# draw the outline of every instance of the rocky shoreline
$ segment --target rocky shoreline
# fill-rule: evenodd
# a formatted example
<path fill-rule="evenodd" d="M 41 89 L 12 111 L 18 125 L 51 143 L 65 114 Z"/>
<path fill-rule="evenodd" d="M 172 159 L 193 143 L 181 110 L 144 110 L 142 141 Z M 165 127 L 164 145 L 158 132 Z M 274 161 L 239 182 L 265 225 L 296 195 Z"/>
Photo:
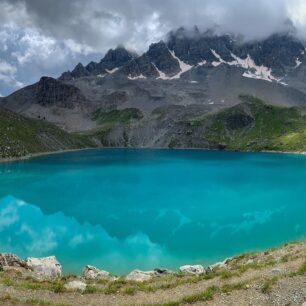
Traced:
<path fill-rule="evenodd" d="M 258 306 L 277 305 L 285 306 L 290 305 L 299 306 L 306 305 L 306 242 L 286 243 L 283 247 L 269 249 L 264 251 L 242 254 L 208 267 L 204 267 L 200 265 L 180 267 L 179 271 L 172 271 L 160 268 L 149 271 L 134 270 L 124 276 L 117 277 L 108 272 L 92 266 L 85 266 L 80 275 L 62 275 L 62 267 L 55 257 L 21 259 L 13 254 L 0 253 L 0 305 L 9 306 L 15 305 L 22 306 L 36 305 L 63 306 L 132 305 L 167 306 L 194 305 L 225 306 L 233 305 L 237 306 L 254 305 Z"/>
<path fill-rule="evenodd" d="M 55 256 L 39 258 L 30 257 L 26 259 L 20 259 L 17 255 L 10 253 L 0 253 L 0 271 L 18 271 L 22 274 L 36 278 L 39 280 L 53 280 L 63 276 L 62 270 L 62 266 Z M 142 282 L 150 280 L 158 277 L 177 273 L 177 271 L 173 271 L 166 268 L 156 268 L 151 271 L 144 271 L 136 269 L 124 276 L 119 277 L 114 275 L 107 271 L 101 270 L 98 268 L 87 264 L 82 270 L 81 274 L 76 277 L 77 279 L 66 283 L 64 286 L 67 290 L 85 290 L 87 286 L 84 281 L 89 280 L 94 280 L 98 281 L 103 280 L 108 280 L 115 281 L 122 278 L 128 281 Z M 203 275 L 211 273 L 221 268 L 226 268 L 228 263 L 232 260 L 232 258 L 228 258 L 223 261 L 206 267 L 200 265 L 184 265 L 179 268 L 179 273 L 187 275 Z"/>
<path fill-rule="evenodd" d="M 29 160 L 36 157 L 44 156 L 61 154 L 65 153 L 85 151 L 91 150 L 106 149 L 130 149 L 139 150 L 143 149 L 154 150 L 187 150 L 210 151 L 225 151 L 230 152 L 253 153 L 260 153 L 283 154 L 306 155 L 306 151 L 280 151 L 264 150 L 260 151 L 244 150 L 225 150 L 206 148 L 192 148 L 188 147 L 184 148 L 176 148 L 154 147 L 99 147 L 89 147 L 87 148 L 75 149 L 71 149 L 55 151 L 45 152 L 26 155 L 24 156 L 8 158 L 0 158 L 0 164 L 5 163 L 17 161 Z"/>

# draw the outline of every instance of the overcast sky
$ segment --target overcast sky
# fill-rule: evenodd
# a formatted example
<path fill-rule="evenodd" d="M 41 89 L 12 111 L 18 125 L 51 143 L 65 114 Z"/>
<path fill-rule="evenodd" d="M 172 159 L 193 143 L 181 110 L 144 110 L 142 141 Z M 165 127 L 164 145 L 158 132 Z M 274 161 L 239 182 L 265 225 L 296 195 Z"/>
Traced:
<path fill-rule="evenodd" d="M 37 81 L 42 75 L 57 76 L 62 72 L 73 67 L 79 62 L 86 64 L 91 60 L 100 60 L 107 50 L 120 44 L 140 52 L 144 51 L 150 43 L 162 39 L 169 30 L 184 26 L 192 26 L 196 24 L 203 30 L 214 25 L 219 25 L 223 31 L 243 34 L 248 39 L 257 39 L 283 29 L 286 20 L 290 19 L 296 28 L 298 35 L 306 37 L 306 0 L 132 0 L 0 0 L 0 95 L 6 95 L 23 86 Z"/>

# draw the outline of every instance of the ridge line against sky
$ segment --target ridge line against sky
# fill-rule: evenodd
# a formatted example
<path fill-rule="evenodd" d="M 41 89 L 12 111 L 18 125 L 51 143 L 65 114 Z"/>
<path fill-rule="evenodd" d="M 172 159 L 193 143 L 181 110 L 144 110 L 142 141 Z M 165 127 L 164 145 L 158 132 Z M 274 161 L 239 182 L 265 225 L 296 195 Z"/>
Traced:
<path fill-rule="evenodd" d="M 0 0 L 0 17 L 2 22 L 0 28 L 0 95 L 6 95 L 19 88 L 37 81 L 42 75 L 59 76 L 61 72 L 73 68 L 77 62 L 87 63 L 92 60 L 99 61 L 108 49 L 122 44 L 129 48 L 142 52 L 146 50 L 150 43 L 158 41 L 163 38 L 171 30 L 183 26 L 192 26 L 197 25 L 203 31 L 217 24 L 221 31 L 244 35 L 248 39 L 259 39 L 285 29 L 286 21 L 291 20 L 297 32 L 302 39 L 306 39 L 306 1 L 302 0 L 193 0 L 186 1 L 174 0 L 28 0 Z"/>

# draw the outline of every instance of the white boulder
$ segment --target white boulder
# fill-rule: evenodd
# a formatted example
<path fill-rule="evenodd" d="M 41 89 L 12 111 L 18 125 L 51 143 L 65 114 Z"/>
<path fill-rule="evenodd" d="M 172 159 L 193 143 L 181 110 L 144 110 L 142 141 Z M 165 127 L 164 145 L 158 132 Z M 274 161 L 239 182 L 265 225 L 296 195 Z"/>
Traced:
<path fill-rule="evenodd" d="M 179 268 L 182 273 L 186 273 L 199 275 L 202 274 L 206 273 L 206 272 L 205 268 L 201 265 L 184 265 L 186 266 L 182 266 Z"/>
<path fill-rule="evenodd" d="M 97 268 L 93 266 L 88 265 L 86 266 L 85 266 L 82 272 L 82 276 L 86 279 L 101 279 L 108 278 L 110 275 L 110 273 L 106 271 L 100 270 Z"/>
<path fill-rule="evenodd" d="M 137 281 L 140 282 L 152 279 L 156 275 L 154 271 L 149 271 L 147 272 L 139 270 L 133 270 L 133 271 L 129 273 L 126 277 L 126 281 L 127 280 Z"/>
<path fill-rule="evenodd" d="M 86 283 L 82 282 L 83 281 L 73 280 L 75 281 L 71 281 L 64 285 L 64 287 L 65 289 L 70 291 L 74 291 L 78 290 L 83 291 L 85 290 L 87 286 Z"/>
<path fill-rule="evenodd" d="M 32 269 L 34 273 L 43 278 L 53 278 L 60 277 L 62 274 L 62 268 L 60 264 L 57 260 L 55 256 L 49 256 L 51 257 L 39 258 L 28 258 L 26 261 L 27 266 L 31 269 Z"/>

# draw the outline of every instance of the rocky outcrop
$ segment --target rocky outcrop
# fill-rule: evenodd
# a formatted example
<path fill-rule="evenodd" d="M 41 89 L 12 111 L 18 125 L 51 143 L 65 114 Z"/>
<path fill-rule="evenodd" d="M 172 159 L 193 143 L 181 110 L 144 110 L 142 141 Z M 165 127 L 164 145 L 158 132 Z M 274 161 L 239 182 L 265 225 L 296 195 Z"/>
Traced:
<path fill-rule="evenodd" d="M 89 76 L 95 76 L 100 75 L 111 74 L 117 69 L 118 69 L 136 57 L 137 55 L 127 50 L 123 47 L 118 47 L 115 49 L 110 49 L 99 63 L 95 62 L 91 62 L 85 67 L 80 63 L 71 71 L 64 72 L 58 80 L 67 81 L 78 78 Z"/>
<path fill-rule="evenodd" d="M 57 260 L 55 256 L 49 256 L 51 257 L 39 258 L 28 258 L 26 261 L 27 266 L 30 267 L 37 276 L 43 278 L 53 278 L 60 277 L 62 274 L 62 269 L 61 265 Z"/>
<path fill-rule="evenodd" d="M 232 258 L 228 258 L 224 260 L 225 261 L 215 263 L 215 264 L 209 266 L 208 269 L 210 271 L 214 271 L 220 269 L 224 269 L 228 268 L 230 261 L 231 263 Z"/>
<path fill-rule="evenodd" d="M 151 61 L 151 59 L 145 54 L 131 61 L 123 67 L 120 70 L 120 72 L 128 77 L 128 78 L 133 79 L 155 78 L 159 77 L 159 74 L 157 70 Z"/>
<path fill-rule="evenodd" d="M 180 272 L 185 273 L 198 275 L 206 273 L 206 272 L 205 268 L 201 265 L 184 265 L 179 268 Z"/>
<path fill-rule="evenodd" d="M 158 69 L 169 76 L 172 76 L 180 72 L 180 66 L 178 60 L 173 57 L 170 52 L 166 44 L 162 41 L 158 42 L 160 43 L 151 44 L 147 53 L 146 54 L 150 59 L 152 63 L 154 63 Z"/>
<path fill-rule="evenodd" d="M 94 266 L 88 265 L 87 266 L 86 265 L 82 271 L 82 276 L 86 279 L 104 279 L 109 277 L 110 275 L 110 273 L 106 271 L 100 270 Z"/>
<path fill-rule="evenodd" d="M 174 272 L 168 269 L 164 268 L 156 268 L 155 267 L 154 272 L 157 276 L 170 274 L 174 273 Z"/>
<path fill-rule="evenodd" d="M 299 61 L 303 61 L 305 49 L 303 45 L 293 34 L 290 29 L 286 32 L 272 35 L 264 40 L 247 42 L 240 38 L 229 34 L 225 35 L 217 35 L 214 30 L 209 30 L 201 34 L 197 27 L 191 30 L 182 27 L 175 31 L 171 31 L 168 35 L 168 39 L 167 44 L 170 50 L 173 50 L 180 59 L 189 64 L 194 65 L 204 60 L 209 63 L 220 60 L 212 51 L 216 52 L 224 61 L 231 62 L 234 60 L 233 55 L 245 60 L 249 55 L 256 65 L 270 68 L 275 76 L 284 77 L 289 69 L 295 67 Z"/>
<path fill-rule="evenodd" d="M 2 271 L 9 267 L 26 268 L 27 268 L 27 266 L 26 262 L 14 254 L 8 253 L 0 253 L 0 271 Z"/>
<path fill-rule="evenodd" d="M 140 282 L 152 279 L 156 275 L 154 271 L 147 271 L 147 272 L 139 270 L 136 269 L 129 273 L 125 278 L 130 281 L 135 281 Z"/>
<path fill-rule="evenodd" d="M 80 63 L 78 63 L 78 64 L 71 73 L 72 78 L 78 78 L 86 76 L 89 76 L 90 74 L 84 66 Z"/>
<path fill-rule="evenodd" d="M 34 85 L 34 101 L 38 104 L 42 106 L 48 106 L 55 105 L 60 107 L 72 109 L 78 104 L 85 102 L 85 97 L 81 93 L 79 89 L 71 85 L 68 85 L 57 80 L 49 77 L 42 77 L 38 83 Z"/>

